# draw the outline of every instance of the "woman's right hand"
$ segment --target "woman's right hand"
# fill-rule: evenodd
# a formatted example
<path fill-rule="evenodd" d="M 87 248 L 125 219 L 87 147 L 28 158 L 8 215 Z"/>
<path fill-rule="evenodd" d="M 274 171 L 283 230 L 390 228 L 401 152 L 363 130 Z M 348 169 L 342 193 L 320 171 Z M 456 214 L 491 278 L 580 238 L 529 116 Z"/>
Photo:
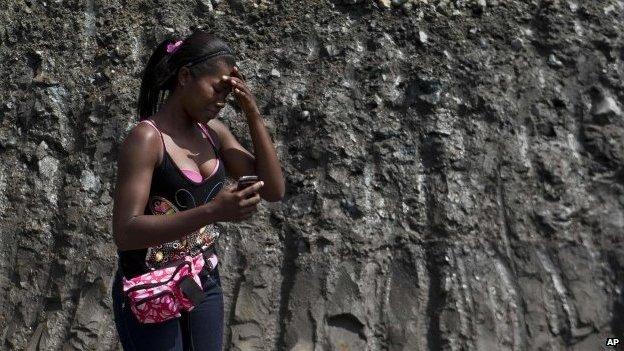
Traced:
<path fill-rule="evenodd" d="M 210 202 L 215 208 L 215 214 L 217 222 L 238 222 L 250 218 L 257 210 L 257 205 L 261 199 L 258 193 L 259 190 L 264 184 L 261 180 L 237 192 L 236 190 L 236 184 L 226 187 L 216 195 L 214 199 Z"/>

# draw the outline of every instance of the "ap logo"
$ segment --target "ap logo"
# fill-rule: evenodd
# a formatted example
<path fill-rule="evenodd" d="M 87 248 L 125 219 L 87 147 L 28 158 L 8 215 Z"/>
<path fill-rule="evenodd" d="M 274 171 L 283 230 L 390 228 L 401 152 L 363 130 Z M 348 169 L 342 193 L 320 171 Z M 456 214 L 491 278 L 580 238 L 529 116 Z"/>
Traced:
<path fill-rule="evenodd" d="M 606 342 L 606 346 L 615 347 L 620 343 L 620 340 L 617 338 L 607 338 Z"/>

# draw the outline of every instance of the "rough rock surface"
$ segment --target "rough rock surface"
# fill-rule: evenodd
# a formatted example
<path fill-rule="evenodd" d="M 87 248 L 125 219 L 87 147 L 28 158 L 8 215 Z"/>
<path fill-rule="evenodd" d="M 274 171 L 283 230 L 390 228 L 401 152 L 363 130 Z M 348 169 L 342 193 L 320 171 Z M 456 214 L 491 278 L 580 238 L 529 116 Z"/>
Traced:
<path fill-rule="evenodd" d="M 624 228 L 624 9 L 623 1 L 373 0 L 274 1 L 270 0 L 97 0 L 21 0 L 0 2 L 0 234 L 0 350 L 119 350 L 111 316 L 110 284 L 116 264 L 110 226 L 118 144 L 136 122 L 135 104 L 141 70 L 151 49 L 165 34 L 186 34 L 192 26 L 203 26 L 225 36 L 241 55 L 240 64 L 256 94 L 287 174 L 287 195 L 282 203 L 266 203 L 252 222 L 230 225 L 220 242 L 227 323 L 225 343 L 229 350 L 597 350 L 608 336 L 624 337 L 624 250 L 621 239 Z M 244 120 L 230 106 L 222 116 L 245 146 L 251 147 Z"/>

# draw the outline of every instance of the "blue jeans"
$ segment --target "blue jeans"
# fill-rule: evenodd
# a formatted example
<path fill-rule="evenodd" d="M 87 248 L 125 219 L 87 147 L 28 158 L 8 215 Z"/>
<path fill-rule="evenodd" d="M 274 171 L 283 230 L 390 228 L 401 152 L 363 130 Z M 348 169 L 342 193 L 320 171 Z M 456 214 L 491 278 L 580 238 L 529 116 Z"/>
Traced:
<path fill-rule="evenodd" d="M 223 295 L 218 270 L 216 268 L 207 274 L 200 275 L 205 298 L 202 303 L 189 312 L 183 312 L 181 317 L 160 323 L 150 324 L 141 324 L 136 318 L 125 300 L 122 288 L 122 275 L 118 270 L 114 280 L 112 290 L 112 295 L 115 324 L 123 349 L 127 351 L 139 351 L 143 350 L 158 351 L 222 351 L 224 314 L 223 303 Z"/>

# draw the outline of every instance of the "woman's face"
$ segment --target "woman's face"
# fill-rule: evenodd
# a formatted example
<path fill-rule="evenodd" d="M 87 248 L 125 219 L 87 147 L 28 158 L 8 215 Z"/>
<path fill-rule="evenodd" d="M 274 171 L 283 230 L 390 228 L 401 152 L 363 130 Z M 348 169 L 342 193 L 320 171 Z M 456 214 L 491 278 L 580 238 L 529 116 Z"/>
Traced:
<path fill-rule="evenodd" d="M 231 91 L 231 85 L 222 79 L 223 74 L 228 76 L 233 72 L 233 67 L 229 66 L 222 62 L 218 62 L 217 66 L 213 74 L 206 74 L 200 75 L 193 79 L 189 79 L 182 88 L 182 95 L 183 107 L 186 113 L 199 122 L 205 123 L 214 118 L 216 118 L 220 111 L 225 105 L 226 98 Z"/>

